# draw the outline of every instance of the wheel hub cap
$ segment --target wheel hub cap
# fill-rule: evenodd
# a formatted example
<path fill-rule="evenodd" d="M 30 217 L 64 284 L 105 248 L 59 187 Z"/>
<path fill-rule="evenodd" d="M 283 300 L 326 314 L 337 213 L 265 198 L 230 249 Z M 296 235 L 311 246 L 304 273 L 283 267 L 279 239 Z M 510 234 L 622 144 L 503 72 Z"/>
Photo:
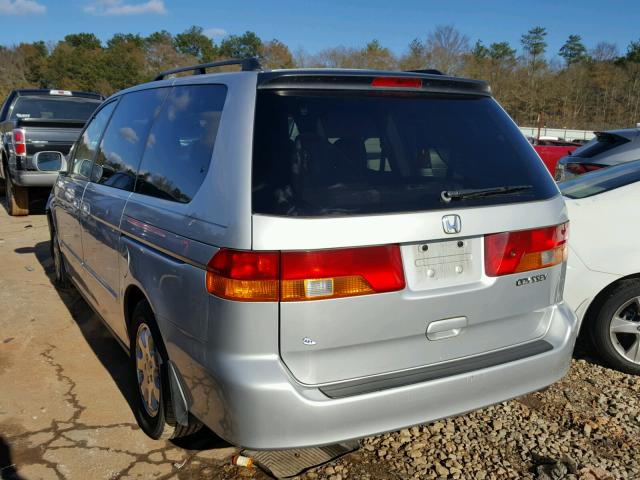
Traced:
<path fill-rule="evenodd" d="M 160 376 L 158 356 L 157 352 L 151 331 L 148 325 L 143 323 L 138 329 L 136 340 L 136 359 L 137 375 L 139 390 L 145 410 L 151 417 L 155 417 L 158 413 L 160 402 Z"/>
<path fill-rule="evenodd" d="M 618 354 L 626 360 L 636 364 L 640 364 L 640 297 L 634 297 L 626 302 L 616 311 L 611 320 L 609 329 L 611 341 Z"/>

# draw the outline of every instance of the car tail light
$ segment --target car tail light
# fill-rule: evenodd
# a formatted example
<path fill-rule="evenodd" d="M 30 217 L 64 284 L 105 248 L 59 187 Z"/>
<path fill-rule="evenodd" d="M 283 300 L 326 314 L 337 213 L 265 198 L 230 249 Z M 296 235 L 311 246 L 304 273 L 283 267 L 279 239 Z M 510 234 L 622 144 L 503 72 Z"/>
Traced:
<path fill-rule="evenodd" d="M 418 78 L 402 77 L 377 77 L 372 80 L 371 87 L 383 87 L 406 88 L 422 88 L 422 79 Z"/>
<path fill-rule="evenodd" d="M 208 264 L 206 279 L 207 290 L 214 295 L 228 299 L 250 301 L 277 301 L 279 297 L 279 252 L 261 252 L 237 251 L 226 249 L 220 249 L 212 258 Z"/>
<path fill-rule="evenodd" d="M 352 296 L 401 290 L 405 287 L 404 275 L 399 245 L 300 252 L 283 252 L 281 264 L 281 301 L 295 301 Z"/>
<path fill-rule="evenodd" d="M 24 129 L 13 129 L 13 142 L 15 154 L 22 156 L 26 155 L 26 138 Z"/>
<path fill-rule="evenodd" d="M 567 163 L 565 168 L 568 171 L 576 175 L 579 175 L 604 168 L 604 165 L 591 164 L 577 163 Z"/>
<path fill-rule="evenodd" d="M 560 225 L 536 229 L 486 235 L 484 240 L 485 246 L 485 271 L 488 276 L 499 276 L 539 269 L 554 266 L 566 260 L 568 252 L 568 222 Z"/>
<path fill-rule="evenodd" d="M 209 261 L 206 284 L 209 292 L 223 298 L 244 301 L 303 301 L 354 296 L 402 290 L 405 286 L 405 282 L 399 245 L 292 252 L 245 252 L 222 249 Z"/>

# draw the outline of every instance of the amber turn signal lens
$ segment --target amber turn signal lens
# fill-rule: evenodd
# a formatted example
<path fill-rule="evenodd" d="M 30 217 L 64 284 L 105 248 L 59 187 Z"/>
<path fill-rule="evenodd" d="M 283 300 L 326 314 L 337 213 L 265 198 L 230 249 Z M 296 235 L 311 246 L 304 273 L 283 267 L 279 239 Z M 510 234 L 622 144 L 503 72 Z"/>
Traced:
<path fill-rule="evenodd" d="M 376 293 L 366 281 L 361 276 L 347 276 L 328 279 L 304 280 L 286 280 L 282 281 L 281 290 L 281 299 L 283 302 L 288 301 L 298 301 L 315 300 L 325 298 L 333 298 L 353 296 Z M 317 287 L 314 288 L 310 285 L 321 282 L 327 287 L 323 288 Z"/>

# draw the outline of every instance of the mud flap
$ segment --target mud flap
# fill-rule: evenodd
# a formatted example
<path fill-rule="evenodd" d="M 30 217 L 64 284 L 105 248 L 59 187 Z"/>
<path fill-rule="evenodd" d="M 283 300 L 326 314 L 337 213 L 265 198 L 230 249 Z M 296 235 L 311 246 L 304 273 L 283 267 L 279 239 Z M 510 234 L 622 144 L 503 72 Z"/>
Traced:
<path fill-rule="evenodd" d="M 171 394 L 171 400 L 176 421 L 179 425 L 186 426 L 188 425 L 189 415 L 189 409 L 192 403 L 190 398 L 179 373 L 173 362 L 169 361 L 168 366 L 169 382 Z"/>

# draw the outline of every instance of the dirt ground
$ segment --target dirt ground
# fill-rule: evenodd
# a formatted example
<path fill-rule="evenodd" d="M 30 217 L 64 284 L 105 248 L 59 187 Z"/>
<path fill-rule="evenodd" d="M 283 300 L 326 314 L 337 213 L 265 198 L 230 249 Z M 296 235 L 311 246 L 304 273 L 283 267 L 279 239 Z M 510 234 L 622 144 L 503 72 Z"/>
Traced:
<path fill-rule="evenodd" d="M 250 472 L 230 466 L 230 458 L 237 450 L 209 432 L 203 432 L 184 445 L 152 440 L 139 430 L 127 400 L 133 398 L 126 368 L 127 356 L 75 290 L 59 291 L 52 284 L 53 267 L 49 252 L 49 235 L 44 208 L 44 200 L 40 198 L 31 203 L 36 213 L 26 217 L 9 217 L 4 207 L 0 207 L 0 480 L 142 478 L 234 478 L 244 475 L 266 478 L 258 472 Z"/>
<path fill-rule="evenodd" d="M 42 198 L 33 200 L 34 215 L 12 219 L 0 206 L 0 480 L 143 478 L 214 479 L 267 478 L 261 471 L 232 467 L 230 457 L 238 451 L 207 430 L 182 443 L 149 440 L 138 428 L 128 402 L 134 395 L 126 370 L 126 355 L 75 290 L 60 291 L 51 284 L 53 268 L 49 252 L 49 236 Z M 640 381 L 635 377 L 612 371 L 590 360 L 575 360 L 569 376 L 550 389 L 476 412 L 428 425 L 365 439 L 360 450 L 337 461 L 307 472 L 303 477 L 312 479 L 459 478 L 495 479 L 512 478 L 607 480 L 640 478 Z"/>

